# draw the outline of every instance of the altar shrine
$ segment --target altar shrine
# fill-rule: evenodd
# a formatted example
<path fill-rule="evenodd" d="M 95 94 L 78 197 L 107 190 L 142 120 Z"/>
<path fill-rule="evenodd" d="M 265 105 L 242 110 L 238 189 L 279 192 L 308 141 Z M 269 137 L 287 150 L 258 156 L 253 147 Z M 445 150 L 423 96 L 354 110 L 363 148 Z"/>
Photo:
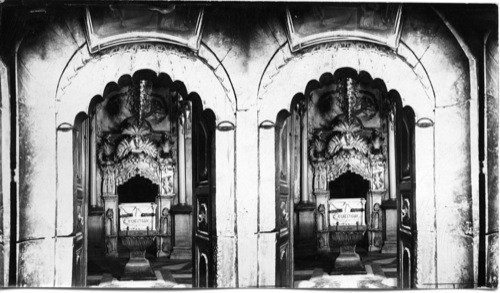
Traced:
<path fill-rule="evenodd" d="M 101 178 L 102 188 L 96 188 L 97 194 L 102 194 L 105 217 L 105 255 L 109 257 L 118 257 L 119 248 L 118 237 L 118 231 L 123 232 L 126 226 L 130 230 L 146 230 L 139 222 L 134 225 L 127 217 L 131 214 L 127 210 L 131 208 L 137 212 L 142 202 L 148 206 L 154 202 L 154 211 L 149 211 L 150 218 L 141 218 L 145 223 L 149 223 L 148 230 L 158 232 L 156 243 L 158 256 L 170 253 L 171 233 L 170 226 L 160 224 L 168 220 L 172 200 L 175 195 L 174 190 L 174 183 L 176 168 L 176 139 L 171 124 L 172 109 L 166 108 L 161 96 L 153 93 L 153 80 L 140 79 L 135 81 L 131 80 L 124 86 L 111 91 L 102 103 L 98 104 L 94 121 L 97 131 L 95 135 L 97 163 L 99 170 L 97 178 Z M 163 85 L 157 81 L 154 90 L 159 91 Z M 127 203 L 137 203 L 133 207 L 127 207 Z M 134 216 L 135 222 L 140 219 Z M 97 207 L 101 204 L 97 199 Z"/>
<path fill-rule="evenodd" d="M 368 243 L 360 243 L 369 251 L 381 251 L 384 247 L 382 226 L 383 216 L 380 207 L 383 202 L 390 202 L 388 190 L 388 141 L 395 139 L 389 137 L 395 135 L 388 132 L 388 121 L 391 109 L 390 100 L 387 95 L 368 80 L 355 79 L 347 73 L 343 78 L 340 72 L 330 85 L 312 91 L 309 119 L 312 130 L 309 138 L 310 150 L 309 156 L 312 169 L 312 184 L 316 207 L 317 237 L 317 251 L 327 253 L 330 249 L 329 226 L 334 225 L 355 225 L 355 221 L 349 222 L 349 219 L 333 219 L 334 213 L 325 214 L 332 209 L 333 202 L 340 198 L 362 198 L 367 204 L 362 215 L 341 214 L 343 216 L 358 220 L 358 225 L 366 226 Z M 329 225 L 323 221 L 329 216 Z M 394 223 L 385 225 L 389 227 L 396 227 Z M 328 109 L 323 105 L 331 105 Z M 390 209 L 385 213 L 393 213 Z M 391 251 L 395 254 L 395 246 Z M 386 239 L 391 242 L 396 239 Z"/>
<path fill-rule="evenodd" d="M 125 266 L 123 275 L 120 280 L 156 280 L 157 278 L 151 267 L 149 260 L 146 259 L 145 253 L 147 248 L 152 245 L 158 233 L 155 221 L 157 204 L 153 203 L 128 203 L 119 205 L 120 213 L 120 225 L 119 238 L 121 242 L 130 252 L 130 257 Z"/>

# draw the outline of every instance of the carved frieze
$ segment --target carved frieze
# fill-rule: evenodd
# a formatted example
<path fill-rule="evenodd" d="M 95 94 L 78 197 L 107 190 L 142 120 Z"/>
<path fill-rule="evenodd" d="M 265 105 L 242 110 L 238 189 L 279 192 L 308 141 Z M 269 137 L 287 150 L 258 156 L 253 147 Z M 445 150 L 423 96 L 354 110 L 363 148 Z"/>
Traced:
<path fill-rule="evenodd" d="M 370 181 L 372 176 L 371 167 L 371 162 L 368 143 L 359 133 L 360 128 L 351 124 L 346 123 L 342 123 L 334 128 L 337 133 L 332 136 L 328 142 L 326 150 L 320 148 L 326 144 L 319 142 L 321 140 L 316 138 L 315 145 L 316 149 L 315 156 L 323 156 L 319 158 L 316 157 L 312 159 L 315 172 L 315 186 L 321 190 L 325 190 L 327 182 L 337 179 L 339 176 L 348 171 L 356 173 Z"/>
<path fill-rule="evenodd" d="M 150 131 L 144 126 L 131 125 L 122 132 L 121 137 L 118 141 L 115 153 L 111 142 L 107 141 L 99 149 L 99 161 L 103 176 L 103 194 L 116 194 L 116 187 L 126 182 L 137 175 L 148 179 L 159 186 L 161 195 L 173 194 L 173 184 L 175 165 L 173 147 L 175 143 L 175 138 L 167 134 L 163 135 L 163 142 L 157 143 L 150 139 Z"/>

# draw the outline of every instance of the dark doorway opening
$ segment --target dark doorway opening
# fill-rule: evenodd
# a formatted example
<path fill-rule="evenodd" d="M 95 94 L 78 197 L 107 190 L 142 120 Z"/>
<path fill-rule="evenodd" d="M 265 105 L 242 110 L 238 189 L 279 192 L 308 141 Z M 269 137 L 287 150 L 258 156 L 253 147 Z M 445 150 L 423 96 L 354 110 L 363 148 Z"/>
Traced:
<path fill-rule="evenodd" d="M 329 183 L 330 198 L 366 198 L 369 190 L 369 181 L 365 180 L 362 176 L 348 171 Z"/>
<path fill-rule="evenodd" d="M 119 203 L 125 203 L 148 202 L 155 202 L 159 189 L 158 185 L 154 184 L 148 179 L 141 177 L 137 175 L 118 187 L 117 190 Z"/>

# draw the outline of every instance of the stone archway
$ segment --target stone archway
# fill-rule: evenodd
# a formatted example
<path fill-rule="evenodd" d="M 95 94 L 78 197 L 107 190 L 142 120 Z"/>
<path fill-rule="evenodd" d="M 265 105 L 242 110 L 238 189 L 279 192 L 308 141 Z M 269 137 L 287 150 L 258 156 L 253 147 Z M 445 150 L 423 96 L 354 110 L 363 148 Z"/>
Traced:
<path fill-rule="evenodd" d="M 274 191 L 274 164 L 275 160 L 273 151 L 275 148 L 274 133 L 269 126 L 273 126 L 278 112 L 283 109 L 290 109 L 292 97 L 298 93 L 304 92 L 305 80 L 312 76 L 319 76 L 325 72 L 334 72 L 341 67 L 350 67 L 358 72 L 364 71 L 384 81 L 388 89 L 394 89 L 399 92 L 403 105 L 411 105 L 415 111 L 416 121 L 422 118 L 428 119 L 433 122 L 437 119 L 434 112 L 435 104 L 433 85 L 425 73 L 408 65 L 401 56 L 381 46 L 359 42 L 340 42 L 320 45 L 293 55 L 285 45 L 272 60 L 263 76 L 259 90 L 258 103 L 260 183 L 259 195 L 260 201 L 260 222 L 267 222 L 262 215 L 268 216 L 274 209 L 274 204 L 266 199 L 273 196 L 267 193 Z M 435 202 L 435 176 L 434 172 L 435 156 L 435 127 L 416 127 L 415 132 L 415 141 L 416 181 L 418 185 L 416 189 L 417 207 L 424 216 L 417 216 L 420 231 L 417 237 L 417 286 L 425 286 L 437 283 L 435 249 L 437 239 L 435 221 L 436 217 Z M 275 280 L 263 276 L 261 285 L 272 285 Z M 270 271 L 260 273 L 265 276 L 275 275 Z"/>
<path fill-rule="evenodd" d="M 222 70 L 210 65 L 215 59 L 208 56 L 209 62 L 190 52 L 173 46 L 157 44 L 138 44 L 116 47 L 91 57 L 86 47 L 82 47 L 75 53 L 61 76 L 56 95 L 56 124 L 59 130 L 72 127 L 74 117 L 77 113 L 86 112 L 93 96 L 101 94 L 107 82 L 117 80 L 120 76 L 133 73 L 141 69 L 148 69 L 158 73 L 162 72 L 168 74 L 173 82 L 181 81 L 189 91 L 198 93 L 202 108 L 210 109 L 214 112 L 215 130 L 215 164 L 217 168 L 234 169 L 234 149 L 235 99 L 231 85 Z M 217 189 L 215 198 L 217 207 L 216 247 L 222 248 L 215 252 L 218 259 L 223 252 L 226 261 L 218 265 L 215 283 L 218 287 L 235 286 L 235 280 L 223 277 L 234 271 L 236 250 L 233 242 L 227 239 L 234 239 L 234 217 L 227 217 L 227 210 L 234 210 L 234 191 L 235 179 L 233 173 L 223 174 L 216 172 Z M 57 199 L 65 198 L 65 194 L 71 194 L 73 188 L 72 181 L 73 171 L 71 150 L 73 142 L 70 131 L 57 131 Z M 59 200 L 58 210 L 62 212 L 58 217 L 71 217 L 71 199 Z M 60 223 L 62 229 L 70 229 L 69 224 Z M 208 50 L 201 50 L 206 55 Z"/>

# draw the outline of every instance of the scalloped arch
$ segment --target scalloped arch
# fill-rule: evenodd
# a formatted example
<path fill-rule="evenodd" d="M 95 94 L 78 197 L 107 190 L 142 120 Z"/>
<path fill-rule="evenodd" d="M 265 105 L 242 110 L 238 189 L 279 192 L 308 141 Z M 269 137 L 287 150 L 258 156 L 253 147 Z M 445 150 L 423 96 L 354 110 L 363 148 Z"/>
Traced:
<path fill-rule="evenodd" d="M 259 122 L 267 120 L 275 121 L 277 113 L 283 109 L 290 109 L 292 97 L 298 93 L 307 94 L 313 88 L 315 83 L 319 84 L 330 78 L 330 74 L 340 69 L 344 69 L 347 74 L 356 74 L 364 78 L 368 78 L 384 87 L 390 92 L 396 90 L 400 95 L 403 105 L 409 105 L 414 109 L 417 116 L 433 117 L 433 111 L 435 104 L 435 97 L 432 85 L 427 75 L 415 71 L 403 58 L 387 48 L 378 45 L 361 42 L 347 41 L 343 42 L 335 42 L 316 46 L 295 55 L 290 51 L 288 46 L 284 46 L 276 53 L 263 74 L 258 91 L 258 100 Z M 311 77 L 320 77 L 319 80 L 310 80 Z"/>
<path fill-rule="evenodd" d="M 86 46 L 81 47 L 73 56 L 60 78 L 56 93 L 57 125 L 65 122 L 72 121 L 77 113 L 82 111 L 86 112 L 93 97 L 102 93 L 110 81 L 118 82 L 120 77 L 127 75 L 131 76 L 136 72 L 143 69 L 153 70 L 157 75 L 164 72 L 176 83 L 182 83 L 190 93 L 197 93 L 201 99 L 204 109 L 210 108 L 215 114 L 217 121 L 226 121 L 235 122 L 236 98 L 228 76 L 213 54 L 204 45 L 200 50 L 198 57 L 191 52 L 174 46 L 162 44 L 151 44 L 147 43 L 119 46 L 95 55 L 90 55 Z"/>

